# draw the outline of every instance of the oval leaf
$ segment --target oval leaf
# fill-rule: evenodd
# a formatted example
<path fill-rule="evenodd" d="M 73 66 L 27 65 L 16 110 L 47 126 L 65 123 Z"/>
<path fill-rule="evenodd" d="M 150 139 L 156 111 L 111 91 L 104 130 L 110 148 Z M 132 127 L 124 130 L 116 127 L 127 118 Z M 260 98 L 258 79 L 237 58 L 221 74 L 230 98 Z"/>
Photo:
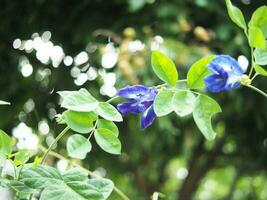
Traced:
<path fill-rule="evenodd" d="M 162 90 L 164 91 L 160 91 L 155 98 L 154 105 L 153 103 L 154 109 L 154 110 L 157 116 L 163 116 L 168 114 L 172 112 L 173 110 L 172 104 L 172 100 L 174 92 L 165 90 L 166 91 Z"/>
<path fill-rule="evenodd" d="M 266 39 L 267 37 L 267 6 L 263 6 L 259 7 L 259 8 L 255 10 L 249 23 L 249 26 L 252 26 L 260 28 L 263 33 Z"/>
<path fill-rule="evenodd" d="M 196 99 L 195 95 L 192 92 L 188 91 L 179 91 L 175 93 L 172 100 L 172 104 L 175 112 L 181 117 L 183 117 L 192 113 L 193 111 Z"/>
<path fill-rule="evenodd" d="M 219 105 L 216 101 L 209 97 L 205 95 L 199 95 L 196 101 L 195 107 L 193 113 L 193 117 L 199 129 L 207 140 L 212 140 L 215 138 L 216 134 L 212 128 L 211 121 L 212 116 L 217 113 L 222 111 Z"/>
<path fill-rule="evenodd" d="M 254 53 L 255 61 L 256 64 L 264 66 L 265 65 L 267 65 L 267 49 L 264 50 L 260 49 L 255 49 Z"/>
<path fill-rule="evenodd" d="M 176 69 L 176 67 L 172 60 L 167 56 L 159 51 L 153 51 L 152 53 L 151 60 L 151 64 L 154 71 L 159 78 L 163 81 L 170 85 L 175 86 L 178 79 L 178 73 Z"/>
<path fill-rule="evenodd" d="M 113 132 L 116 137 L 118 137 L 119 133 L 119 132 L 118 128 L 114 122 L 103 119 L 99 119 L 97 122 L 97 127 L 100 128 L 104 128 L 109 130 Z"/>
<path fill-rule="evenodd" d="M 98 104 L 97 100 L 85 89 L 83 88 L 78 91 L 62 91 L 57 93 L 63 98 L 62 104 L 61 102 L 61 107 L 63 107 L 73 111 L 84 112 L 89 112 L 94 110 L 97 108 Z"/>
<path fill-rule="evenodd" d="M 12 152 L 13 146 L 13 142 L 12 140 L 4 131 L 0 130 L 0 154 L 6 156 L 4 155 L 11 154 Z"/>
<path fill-rule="evenodd" d="M 216 55 L 209 55 L 211 56 L 207 56 L 195 62 L 190 68 L 187 75 L 188 87 L 192 89 L 201 89 L 205 87 L 204 78 L 211 73 L 210 70 L 206 67 L 208 63 L 212 61 L 215 56 Z"/>
<path fill-rule="evenodd" d="M 232 5 L 231 1 L 229 0 L 225 0 L 227 8 L 228 13 L 232 21 L 240 27 L 244 29 L 245 31 L 247 28 L 246 23 L 243 15 L 241 10 L 238 8 Z"/>
<path fill-rule="evenodd" d="M 64 121 L 72 130 L 77 132 L 80 133 L 86 133 L 90 132 L 93 128 L 93 122 L 97 119 L 97 115 L 95 113 L 91 112 L 78 112 L 69 110 L 64 112 L 63 111 L 62 117 Z"/>
<path fill-rule="evenodd" d="M 110 104 L 106 102 L 101 102 L 96 110 L 96 113 L 102 117 L 107 120 L 119 122 L 123 121 L 123 119 L 121 115 L 117 110 L 115 107 Z"/>
<path fill-rule="evenodd" d="M 94 135 L 97 143 L 103 150 L 109 153 L 114 154 L 120 154 L 121 152 L 121 144 L 119 140 L 113 132 L 107 129 L 103 128 L 100 128 L 96 130 Z"/>
<path fill-rule="evenodd" d="M 255 69 L 256 73 L 263 76 L 267 76 L 267 71 L 265 69 L 258 65 L 255 65 Z"/>
<path fill-rule="evenodd" d="M 263 33 L 260 28 L 256 27 L 250 27 L 249 30 L 249 43 L 251 47 L 259 48 L 263 49 L 267 48 L 266 47 L 265 39 Z"/>
<path fill-rule="evenodd" d="M 83 159 L 86 157 L 87 153 L 91 151 L 91 144 L 88 139 L 78 134 L 76 134 L 69 137 L 67 143 L 67 151 L 69 156 L 74 158 Z"/>

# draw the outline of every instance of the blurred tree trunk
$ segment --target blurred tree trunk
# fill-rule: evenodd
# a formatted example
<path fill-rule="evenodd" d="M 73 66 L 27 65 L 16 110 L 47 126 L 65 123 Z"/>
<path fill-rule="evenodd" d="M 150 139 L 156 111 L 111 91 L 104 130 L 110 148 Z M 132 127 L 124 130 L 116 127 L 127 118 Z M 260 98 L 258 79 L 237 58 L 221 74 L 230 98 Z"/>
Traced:
<path fill-rule="evenodd" d="M 217 157 L 217 156 L 221 154 L 221 150 L 225 140 L 224 136 L 223 138 L 218 139 L 213 148 L 209 151 L 205 151 L 204 143 L 204 139 L 201 139 L 194 149 L 192 158 L 190 164 L 189 169 L 189 173 L 182 186 L 178 194 L 178 200 L 188 200 L 192 199 L 193 196 L 196 191 L 199 184 L 199 183 L 203 177 L 212 167 Z"/>

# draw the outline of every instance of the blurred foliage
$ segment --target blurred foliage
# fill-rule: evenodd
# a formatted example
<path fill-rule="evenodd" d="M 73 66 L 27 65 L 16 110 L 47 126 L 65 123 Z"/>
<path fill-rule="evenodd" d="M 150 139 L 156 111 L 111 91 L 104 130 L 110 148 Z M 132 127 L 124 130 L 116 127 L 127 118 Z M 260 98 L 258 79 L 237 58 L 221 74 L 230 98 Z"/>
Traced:
<path fill-rule="evenodd" d="M 88 89 L 96 96 L 103 99 L 108 98 L 100 94 L 99 88 L 103 85 L 103 73 L 116 72 L 116 88 L 131 84 L 143 83 L 149 86 L 159 83 L 150 67 L 150 48 L 157 45 L 169 55 L 176 63 L 181 79 L 186 77 L 186 73 L 191 64 L 202 56 L 211 52 L 229 54 L 235 57 L 242 55 L 249 57 L 248 45 L 241 30 L 233 24 L 229 18 L 223 1 L 205 0 L 119 0 L 107 1 L 103 0 L 61 1 L 30 0 L 16 1 L 1 0 L 0 23 L 0 37 L 1 41 L 0 50 L 0 99 L 10 101 L 13 106 L 0 108 L 0 127 L 7 132 L 12 133 L 12 128 L 23 122 L 33 129 L 45 146 L 49 137 L 57 134 L 62 127 L 56 127 L 52 121 L 53 115 L 62 111 L 58 105 L 59 98 L 55 91 L 64 90 L 75 90 L 81 87 L 75 84 L 71 71 L 75 67 L 81 71 L 93 66 L 100 75 L 94 80 L 85 82 L 82 86 Z M 205 141 L 193 123 L 191 117 L 184 120 L 172 115 L 158 119 L 154 125 L 145 131 L 139 128 L 139 119 L 134 116 L 126 116 L 124 123 L 119 124 L 120 128 L 123 152 L 121 156 L 111 156 L 94 147 L 83 165 L 112 179 L 116 185 L 133 199 L 147 199 L 156 191 L 163 193 L 167 199 L 255 199 L 267 199 L 267 181 L 266 177 L 267 155 L 267 103 L 265 99 L 244 88 L 231 92 L 214 95 L 221 105 L 224 112 L 217 117 L 216 127 L 219 134 L 214 142 Z M 18 38 L 22 40 L 30 40 L 34 32 L 40 35 L 46 31 L 51 31 L 51 41 L 56 45 L 61 46 L 65 54 L 74 57 L 84 50 L 89 56 L 89 60 L 81 65 L 64 66 L 63 62 L 55 68 L 50 61 L 44 64 L 37 59 L 35 50 L 29 52 L 13 48 L 13 41 Z M 108 42 L 112 42 L 119 52 L 118 61 L 114 68 L 108 69 L 103 68 L 101 60 Z M 254 9 L 267 2 L 263 0 L 254 1 L 243 0 L 235 0 L 234 4 L 240 6 L 248 21 Z M 22 76 L 19 63 L 25 56 L 33 67 L 33 73 L 28 77 Z M 49 135 L 40 135 L 37 124 L 42 120 L 48 121 L 50 129 Z M 130 43 L 139 40 L 145 47 L 133 52 L 128 49 Z M 64 138 L 57 147 L 58 152 L 66 155 Z M 263 89 L 267 89 L 264 77 L 255 81 Z M 37 78 L 45 69 L 47 73 L 41 78 Z M 117 199 L 115 193 L 111 199 Z M 50 162 L 57 162 L 51 158 Z"/>

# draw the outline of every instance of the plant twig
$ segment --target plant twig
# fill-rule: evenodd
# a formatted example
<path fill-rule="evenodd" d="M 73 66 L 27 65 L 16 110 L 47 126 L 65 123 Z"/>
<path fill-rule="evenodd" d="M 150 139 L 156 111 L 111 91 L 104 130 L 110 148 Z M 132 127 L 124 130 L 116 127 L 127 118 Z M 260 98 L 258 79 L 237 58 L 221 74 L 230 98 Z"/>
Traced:
<path fill-rule="evenodd" d="M 55 139 L 44 154 L 42 158 L 41 164 L 42 162 L 42 164 L 44 163 L 46 159 L 49 154 L 49 153 L 57 142 L 58 142 L 60 138 L 62 138 L 65 133 L 69 130 L 69 127 L 67 126 Z"/>
<path fill-rule="evenodd" d="M 244 86 L 248 87 L 262 95 L 266 98 L 267 98 L 267 94 L 261 90 L 256 87 L 252 85 L 246 85 Z"/>

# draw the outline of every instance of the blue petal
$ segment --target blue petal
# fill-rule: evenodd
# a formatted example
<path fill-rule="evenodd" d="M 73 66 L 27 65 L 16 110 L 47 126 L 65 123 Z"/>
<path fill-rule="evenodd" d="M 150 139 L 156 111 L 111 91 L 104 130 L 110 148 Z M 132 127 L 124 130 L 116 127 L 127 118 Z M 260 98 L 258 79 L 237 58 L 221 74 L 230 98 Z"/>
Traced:
<path fill-rule="evenodd" d="M 237 88 L 242 84 L 239 82 L 234 82 L 232 83 L 226 83 L 225 88 L 223 89 L 228 90 L 232 90 Z"/>
<path fill-rule="evenodd" d="M 207 76 L 204 81 L 205 81 L 205 84 L 208 90 L 214 93 L 218 93 L 223 90 L 224 90 L 225 85 L 227 80 L 227 77 L 216 74 L 212 74 L 214 75 Z"/>
<path fill-rule="evenodd" d="M 149 88 L 145 87 L 147 86 L 139 85 L 136 85 L 132 86 L 127 86 L 119 90 L 117 95 L 124 98 L 133 99 L 138 98 L 143 95 L 147 94 L 149 92 Z"/>
<path fill-rule="evenodd" d="M 228 73 L 232 73 L 237 75 L 242 76 L 242 75 L 244 72 L 243 70 L 237 61 L 233 58 L 227 55 L 217 55 L 207 66 L 207 68 L 211 70 L 213 73 L 218 74 L 220 70 L 222 70 Z"/>
<path fill-rule="evenodd" d="M 144 95 L 140 97 L 140 101 L 144 102 L 147 101 L 154 101 L 155 98 L 158 92 L 156 87 L 152 87 L 148 89 L 150 90 Z"/>
<path fill-rule="evenodd" d="M 136 100 L 131 100 L 126 102 L 125 102 L 117 105 L 117 108 L 120 113 L 124 116 L 128 113 L 136 114 L 140 113 L 140 110 L 138 106 L 138 101 Z"/>
<path fill-rule="evenodd" d="M 146 128 L 152 124 L 156 117 L 156 115 L 153 108 L 153 104 L 148 108 L 146 109 L 142 115 L 141 122 L 141 128 Z"/>

